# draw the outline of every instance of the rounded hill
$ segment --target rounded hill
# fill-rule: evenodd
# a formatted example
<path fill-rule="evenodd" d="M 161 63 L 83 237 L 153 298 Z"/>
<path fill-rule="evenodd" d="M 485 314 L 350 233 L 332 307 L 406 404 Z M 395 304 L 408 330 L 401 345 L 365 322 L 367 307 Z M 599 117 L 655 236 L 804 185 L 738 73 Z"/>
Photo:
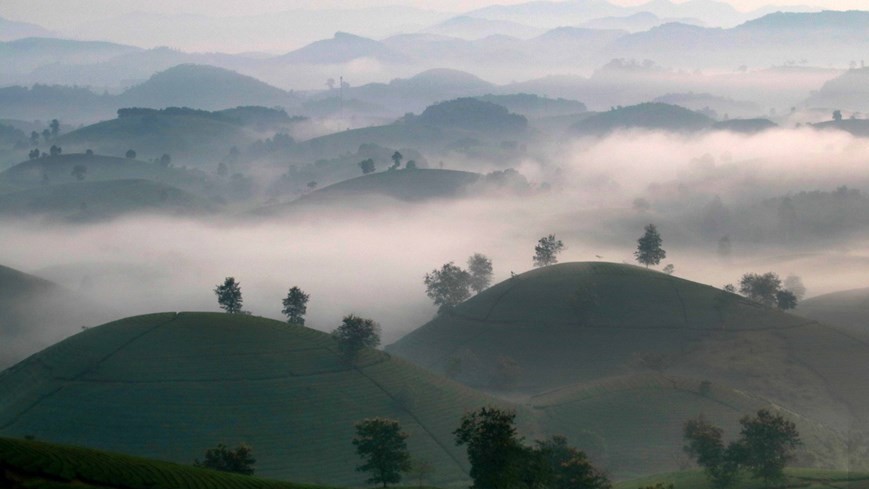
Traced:
<path fill-rule="evenodd" d="M 854 333 L 869 335 L 869 288 L 861 288 L 830 293 L 804 300 L 798 305 L 798 313 L 805 316 L 837 326 Z"/>
<path fill-rule="evenodd" d="M 570 130 L 573 135 L 604 135 L 619 130 L 640 129 L 652 131 L 656 130 L 687 133 L 699 131 L 709 128 L 713 122 L 710 118 L 704 115 L 679 106 L 661 103 L 643 103 L 632 106 L 616 108 L 606 112 L 602 112 L 582 120 L 571 126 Z"/>
<path fill-rule="evenodd" d="M 869 384 L 869 342 L 861 341 L 833 327 L 771 309 L 719 289 L 634 266 L 606 263 L 564 263 L 530 271 L 502 282 L 441 315 L 387 347 L 387 351 L 472 386 L 497 391 L 533 394 L 571 384 L 592 382 L 618 375 L 650 371 L 722 383 L 766 399 L 839 430 L 869 425 L 869 418 L 861 407 L 869 400 L 865 385 Z"/>
<path fill-rule="evenodd" d="M 0 436 L 34 436 L 41 440 L 85 446 L 189 464 L 216 443 L 250 443 L 256 452 L 258 476 L 335 485 L 362 485 L 366 475 L 353 471 L 359 461 L 353 449 L 354 423 L 367 417 L 384 416 L 398 419 L 409 436 L 410 453 L 439 467 L 431 483 L 448 484 L 466 480 L 468 466 L 462 450 L 454 445 L 451 433 L 465 410 L 493 403 L 491 399 L 376 350 L 365 350 L 352 367 L 343 361 L 333 337 L 311 329 L 257 317 L 211 313 L 163 313 L 130 318 L 88 329 L 35 355 L 0 374 Z"/>

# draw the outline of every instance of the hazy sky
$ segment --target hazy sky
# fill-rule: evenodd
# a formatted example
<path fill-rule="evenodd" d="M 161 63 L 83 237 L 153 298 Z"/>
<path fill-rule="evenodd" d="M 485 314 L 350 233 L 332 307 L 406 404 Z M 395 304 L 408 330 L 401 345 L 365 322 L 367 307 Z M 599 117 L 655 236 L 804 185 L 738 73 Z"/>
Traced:
<path fill-rule="evenodd" d="M 0 16 L 18 20 L 28 21 L 56 28 L 67 22 L 77 22 L 123 14 L 137 11 L 167 13 L 184 13 L 217 15 L 224 16 L 251 15 L 269 12 L 297 9 L 360 8 L 375 6 L 407 6 L 433 10 L 461 12 L 488 5 L 523 3 L 528 0 L 305 0 L 249 0 L 242 2 L 234 0 L 188 0 L 181 2 L 174 0 L 152 0 L 145 2 L 137 0 L 27 0 L 0 0 Z M 835 9 L 869 9 L 869 1 L 865 0 L 728 0 L 732 5 L 741 10 L 750 10 L 766 5 L 789 5 L 800 4 Z M 644 3 L 648 0 L 609 0 L 614 4 L 635 5 Z"/>

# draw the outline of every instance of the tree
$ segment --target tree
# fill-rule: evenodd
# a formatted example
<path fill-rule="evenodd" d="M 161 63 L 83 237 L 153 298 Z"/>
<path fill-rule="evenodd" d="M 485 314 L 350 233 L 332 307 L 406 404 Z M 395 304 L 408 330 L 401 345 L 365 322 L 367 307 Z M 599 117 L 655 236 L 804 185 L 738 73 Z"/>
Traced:
<path fill-rule="evenodd" d="M 373 159 L 369 158 L 359 162 L 358 164 L 362 171 L 364 175 L 375 172 L 375 163 Z"/>
<path fill-rule="evenodd" d="M 51 134 L 50 130 L 46 128 L 46 129 L 43 130 L 41 134 L 45 142 L 48 142 L 51 138 Z"/>
<path fill-rule="evenodd" d="M 668 274 L 666 275 L 671 275 L 675 272 L 675 268 L 673 264 L 668 264 L 662 269 L 663 273 Z"/>
<path fill-rule="evenodd" d="M 739 293 L 754 301 L 770 307 L 776 305 L 776 295 L 781 289 L 781 281 L 777 274 L 770 272 L 761 275 L 754 273 L 747 273 L 742 276 L 739 283 Z"/>
<path fill-rule="evenodd" d="M 283 306 L 282 313 L 288 317 L 288 323 L 302 325 L 306 324 L 304 316 L 307 310 L 307 303 L 309 299 L 309 295 L 296 286 L 289 289 L 287 296 L 282 301 Z"/>
<path fill-rule="evenodd" d="M 722 438 L 723 430 L 707 422 L 701 415 L 698 419 L 687 420 L 683 427 L 683 437 L 686 442 L 683 449 L 690 456 L 705 470 L 707 477 L 714 487 L 721 489 L 731 486 L 737 480 L 739 465 L 738 456 L 740 452 L 738 445 L 733 443 L 726 448 Z"/>
<path fill-rule="evenodd" d="M 410 170 L 414 170 L 419 169 L 415 160 L 408 160 L 406 164 L 405 165 L 405 169 Z"/>
<path fill-rule="evenodd" d="M 768 409 L 759 409 L 754 417 L 746 416 L 741 419 L 741 442 L 744 452 L 744 465 L 751 471 L 754 478 L 762 479 L 767 486 L 772 482 L 777 482 L 783 480 L 783 470 L 787 463 L 793 459 L 795 449 L 802 444 L 794 423 L 785 419 L 779 415 L 773 415 Z"/>
<path fill-rule="evenodd" d="M 484 255 L 479 253 L 476 253 L 468 259 L 468 270 L 470 274 L 470 287 L 476 294 L 488 288 L 491 282 L 493 272 L 492 261 Z"/>
<path fill-rule="evenodd" d="M 470 475 L 473 481 L 472 489 L 507 489 L 521 487 L 520 481 L 522 477 L 522 462 L 526 453 L 514 425 L 516 413 L 512 411 L 503 410 L 493 407 L 483 407 L 476 411 L 467 413 L 462 417 L 460 427 L 453 432 L 457 446 L 466 445 L 468 458 L 471 465 Z"/>
<path fill-rule="evenodd" d="M 242 305 L 243 301 L 240 287 L 240 283 L 236 282 L 234 277 L 226 277 L 224 283 L 216 287 L 214 291 L 217 296 L 219 306 L 230 314 L 237 314 L 242 312 Z"/>
<path fill-rule="evenodd" d="M 450 262 L 443 265 L 440 270 L 436 269 L 425 275 L 424 281 L 427 296 L 430 297 L 438 308 L 439 313 L 449 310 L 470 297 L 470 290 L 472 282 L 472 278 L 471 274 Z"/>
<path fill-rule="evenodd" d="M 194 466 L 215 470 L 253 476 L 255 460 L 252 455 L 252 450 L 250 446 L 243 443 L 234 449 L 230 449 L 225 445 L 221 443 L 215 448 L 207 449 L 205 453 L 205 459 L 200 462 L 197 458 L 194 462 Z"/>
<path fill-rule="evenodd" d="M 666 252 L 661 248 L 662 240 L 654 224 L 650 224 L 644 227 L 645 231 L 643 236 L 638 239 L 638 244 L 637 249 L 634 254 L 638 262 L 646 266 L 659 264 L 661 260 L 666 257 Z"/>
<path fill-rule="evenodd" d="M 792 292 L 788 290 L 779 290 L 776 294 L 776 304 L 779 309 L 784 310 L 790 310 L 796 308 L 798 300 L 796 295 Z"/>
<path fill-rule="evenodd" d="M 87 172 L 87 167 L 81 164 L 77 164 L 72 168 L 71 172 L 71 176 L 73 176 L 80 181 L 84 179 Z"/>
<path fill-rule="evenodd" d="M 56 145 L 52 145 L 50 148 L 49 152 L 51 156 L 57 156 L 61 154 L 62 153 L 62 149 L 61 147 Z"/>
<path fill-rule="evenodd" d="M 554 234 L 549 235 L 539 239 L 538 243 L 535 247 L 535 254 L 533 258 L 533 263 L 535 267 L 542 267 L 558 263 L 556 255 L 565 249 L 564 245 L 561 240 L 557 240 Z"/>
<path fill-rule="evenodd" d="M 137 154 L 136 153 L 133 149 L 128 149 L 126 153 L 125 152 L 125 157 L 128 159 L 135 159 Z"/>
<path fill-rule="evenodd" d="M 569 445 L 566 438 L 560 435 L 556 435 L 544 441 L 538 441 L 536 449 L 541 455 L 547 466 L 547 471 L 550 475 L 551 482 L 545 485 L 552 489 L 608 489 L 613 486 L 604 473 L 593 466 L 585 453 Z"/>
<path fill-rule="evenodd" d="M 32 160 L 35 159 L 39 158 L 40 154 L 40 153 L 39 149 L 35 148 L 28 153 L 28 158 Z"/>
<path fill-rule="evenodd" d="M 164 168 L 168 168 L 171 166 L 171 162 L 172 160 L 170 155 L 166 153 L 164 153 L 161 157 L 159 161 L 160 165 Z"/>
<path fill-rule="evenodd" d="M 39 141 L 40 135 L 37 131 L 32 131 L 30 135 L 30 141 L 33 146 L 34 146 L 38 145 Z"/>
<path fill-rule="evenodd" d="M 795 275 L 789 275 L 784 279 L 783 283 L 783 287 L 794 294 L 797 300 L 802 300 L 805 296 L 806 292 L 806 288 L 802 281 L 800 277 Z"/>
<path fill-rule="evenodd" d="M 833 120 L 837 122 L 842 121 L 843 117 L 842 116 L 841 110 L 834 110 L 832 114 L 832 116 Z"/>
<path fill-rule="evenodd" d="M 399 168 L 403 159 L 403 155 L 398 151 L 395 151 L 391 157 L 393 164 L 389 169 L 390 170 L 395 170 Z"/>
<path fill-rule="evenodd" d="M 408 435 L 402 431 L 399 422 L 393 419 L 383 418 L 370 418 L 355 424 L 356 437 L 352 440 L 358 455 L 365 460 L 364 464 L 357 466 L 356 470 L 362 472 L 368 472 L 372 475 L 366 482 L 376 484 L 380 484 L 384 487 L 391 483 L 399 483 L 403 472 L 411 470 L 411 461 L 406 442 Z"/>
<path fill-rule="evenodd" d="M 60 130 L 60 124 L 58 120 L 59 119 L 54 119 L 50 122 L 49 127 L 52 138 L 56 138 L 59 134 Z"/>
<path fill-rule="evenodd" d="M 338 343 L 339 348 L 343 357 L 348 361 L 352 362 L 363 348 L 374 348 L 380 344 L 380 326 L 371 319 L 362 318 L 351 314 L 344 317 L 341 325 L 331 333 Z"/>

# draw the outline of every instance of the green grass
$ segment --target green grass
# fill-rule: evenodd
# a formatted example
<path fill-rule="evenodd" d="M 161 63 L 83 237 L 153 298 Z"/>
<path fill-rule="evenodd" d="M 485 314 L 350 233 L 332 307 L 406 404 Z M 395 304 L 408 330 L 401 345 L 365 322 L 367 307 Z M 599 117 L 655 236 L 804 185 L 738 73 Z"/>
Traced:
<path fill-rule="evenodd" d="M 785 468 L 785 475 L 786 479 L 782 487 L 788 488 L 811 489 L 848 489 L 869 486 L 869 472 L 853 472 L 800 468 Z M 615 484 L 614 489 L 637 489 L 661 483 L 665 485 L 673 484 L 675 489 L 712 489 L 702 470 L 696 469 L 655 475 L 629 480 L 621 481 Z M 743 474 L 733 489 L 764 489 L 762 482 L 752 479 L 749 474 Z"/>
<path fill-rule="evenodd" d="M 237 475 L 161 461 L 84 448 L 17 439 L 0 438 L 0 468 L 6 471 L 5 478 L 0 472 L 0 482 L 5 487 L 43 489 L 77 488 L 82 489 L 110 488 L 137 489 L 168 488 L 186 489 L 312 489 L 316 486 L 266 480 L 256 477 Z"/>
<path fill-rule="evenodd" d="M 152 213 L 182 215 L 187 215 L 208 213 L 214 209 L 214 205 L 203 198 L 169 185 L 148 180 L 136 179 L 123 180 L 87 181 L 29 188 L 25 190 L 0 194 L 0 215 L 15 217 L 41 216 L 52 220 L 75 221 L 91 221 L 107 219 L 131 213 Z"/>
<path fill-rule="evenodd" d="M 840 327 L 850 332 L 862 334 L 869 334 L 869 289 L 864 288 L 837 292 L 811 298 L 801 302 L 798 306 L 797 313 L 824 322 Z"/>
<path fill-rule="evenodd" d="M 328 334 L 263 318 L 203 313 L 166 313 L 131 318 L 83 331 L 0 374 L 0 436 L 32 436 L 41 439 L 187 463 L 218 443 L 235 444 L 247 441 L 254 449 L 259 474 L 272 478 L 310 483 L 361 485 L 366 477 L 353 469 L 359 462 L 351 443 L 355 422 L 370 416 L 396 417 L 410 436 L 408 443 L 413 456 L 430 461 L 437 469 L 431 482 L 453 485 L 467 480 L 465 452 L 454 445 L 452 434 L 464 412 L 497 401 L 375 350 L 364 351 L 355 369 L 340 361 L 334 341 Z"/>

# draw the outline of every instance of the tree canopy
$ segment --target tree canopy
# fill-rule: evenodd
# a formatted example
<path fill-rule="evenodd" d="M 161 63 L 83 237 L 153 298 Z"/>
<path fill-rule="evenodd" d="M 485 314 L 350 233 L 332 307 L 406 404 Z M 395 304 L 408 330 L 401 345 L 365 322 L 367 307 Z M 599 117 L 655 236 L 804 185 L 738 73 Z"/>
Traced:
<path fill-rule="evenodd" d="M 638 239 L 638 244 L 637 249 L 634 254 L 638 262 L 646 266 L 659 264 L 661 260 L 666 257 L 666 251 L 662 249 L 662 239 L 654 224 L 650 224 L 644 227 L 645 231 L 643 236 Z"/>
<path fill-rule="evenodd" d="M 786 310 L 795 308 L 798 300 L 796 294 L 788 290 L 782 288 L 782 281 L 776 273 L 768 272 L 763 274 L 749 273 L 744 274 L 740 280 L 739 285 L 739 292 L 748 298 L 769 307 L 778 307 L 779 309 Z"/>
<path fill-rule="evenodd" d="M 564 250 L 564 245 L 561 240 L 557 240 L 554 234 L 549 235 L 539 239 L 537 244 L 535 247 L 535 254 L 533 258 L 533 263 L 535 267 L 541 267 L 555 264 L 558 262 L 557 258 L 557 254 Z"/>
<path fill-rule="evenodd" d="M 341 325 L 332 332 L 332 336 L 338 341 L 338 345 L 344 358 L 349 361 L 353 361 L 363 348 L 374 348 L 380 344 L 380 326 L 371 319 L 364 318 L 350 314 L 343 318 Z"/>
<path fill-rule="evenodd" d="M 289 289 L 287 296 L 282 301 L 283 307 L 282 312 L 287 318 L 289 323 L 301 325 L 305 325 L 305 315 L 307 311 L 307 304 L 310 296 L 296 286 L 294 286 Z"/>
<path fill-rule="evenodd" d="M 476 293 L 483 291 L 491 285 L 493 271 L 492 262 L 489 258 L 480 253 L 476 253 L 468 259 L 468 270 L 470 274 L 470 288 Z"/>
<path fill-rule="evenodd" d="M 356 467 L 357 471 L 371 473 L 366 482 L 383 485 L 400 483 L 403 472 L 408 472 L 411 468 L 411 459 L 406 445 L 407 433 L 403 432 L 397 420 L 377 417 L 363 420 L 355 425 L 356 433 L 353 444 L 356 448 L 357 454 L 366 462 Z"/>
<path fill-rule="evenodd" d="M 439 307 L 438 312 L 443 312 L 452 308 L 469 298 L 471 294 L 470 290 L 472 286 L 472 275 L 468 272 L 453 264 L 453 262 L 446 263 L 439 269 L 435 269 L 431 272 L 425 275 L 424 281 L 427 296 L 431 298 L 435 305 Z"/>
<path fill-rule="evenodd" d="M 221 443 L 214 448 L 207 449 L 203 461 L 196 459 L 194 462 L 194 466 L 226 472 L 248 475 L 254 475 L 254 465 L 256 461 L 252 454 L 252 448 L 248 445 L 243 443 L 233 450 Z"/>
<path fill-rule="evenodd" d="M 224 283 L 217 285 L 214 291 L 217 296 L 218 304 L 226 313 L 237 314 L 242 312 L 242 305 L 243 301 L 241 292 L 240 285 L 233 277 L 226 277 Z"/>

